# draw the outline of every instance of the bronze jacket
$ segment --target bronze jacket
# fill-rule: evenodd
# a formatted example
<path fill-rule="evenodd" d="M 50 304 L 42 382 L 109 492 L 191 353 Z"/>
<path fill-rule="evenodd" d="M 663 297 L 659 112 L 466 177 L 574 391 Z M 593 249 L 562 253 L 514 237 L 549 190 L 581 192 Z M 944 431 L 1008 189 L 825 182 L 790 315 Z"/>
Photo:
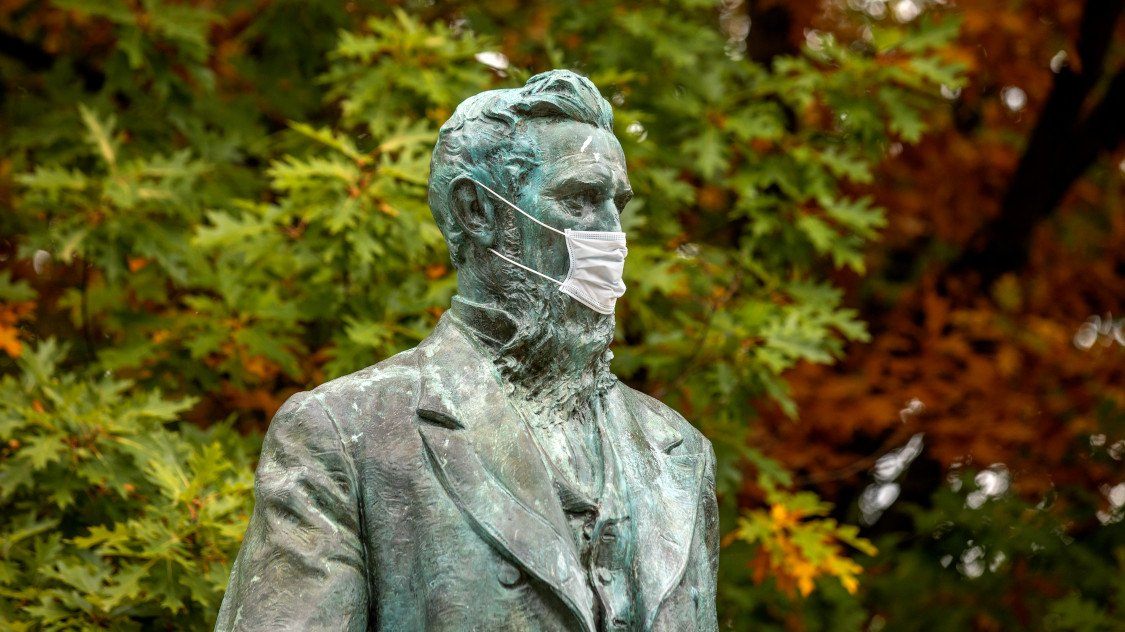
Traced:
<path fill-rule="evenodd" d="M 547 469 L 528 429 L 509 403 L 497 371 L 448 317 L 417 347 L 368 368 L 291 397 L 277 413 L 268 430 L 256 476 L 256 505 L 217 620 L 216 630 L 543 631 L 601 632 L 594 616 L 595 597 Z M 622 629 L 679 632 L 718 629 L 714 602 L 719 539 L 711 443 L 666 405 L 617 382 L 606 396 L 606 423 L 630 494 L 636 540 L 634 560 L 637 618 Z"/>

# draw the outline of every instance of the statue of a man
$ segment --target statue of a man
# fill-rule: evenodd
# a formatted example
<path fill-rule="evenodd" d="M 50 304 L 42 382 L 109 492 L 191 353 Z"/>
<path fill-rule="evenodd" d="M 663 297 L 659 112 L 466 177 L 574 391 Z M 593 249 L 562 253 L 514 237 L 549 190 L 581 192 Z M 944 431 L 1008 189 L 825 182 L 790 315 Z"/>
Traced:
<path fill-rule="evenodd" d="M 266 437 L 257 473 L 256 504 L 217 622 L 216 630 L 529 631 L 714 630 L 718 533 L 713 451 L 708 441 L 671 408 L 620 383 L 609 368 L 626 242 L 618 218 L 632 195 L 621 146 L 612 132 L 612 109 L 589 80 L 566 70 L 535 75 L 522 89 L 488 91 L 465 100 L 442 128 L 433 155 L 428 200 L 458 272 L 458 293 L 432 334 L 414 349 L 290 398 L 276 414 Z"/>

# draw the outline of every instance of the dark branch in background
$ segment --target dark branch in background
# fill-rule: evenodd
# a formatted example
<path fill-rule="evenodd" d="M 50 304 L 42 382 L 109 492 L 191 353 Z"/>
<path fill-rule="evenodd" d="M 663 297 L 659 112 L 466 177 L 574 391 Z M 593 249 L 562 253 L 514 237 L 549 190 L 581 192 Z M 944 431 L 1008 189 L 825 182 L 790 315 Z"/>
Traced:
<path fill-rule="evenodd" d="M 1054 211 L 1073 184 L 1094 162 L 1101 153 L 1115 149 L 1123 140 L 1125 109 L 1125 70 L 1118 70 L 1101 101 L 1083 118 L 1083 106 L 1103 75 L 1105 61 L 1123 5 L 1122 0 L 1088 0 L 1084 8 L 1077 46 L 1078 64 L 1065 66 L 1055 75 L 1053 86 L 1002 201 L 1000 214 L 980 227 L 958 259 L 946 269 L 946 277 L 977 273 L 985 286 L 1007 272 L 1020 269 L 1027 261 L 1034 228 Z"/>
<path fill-rule="evenodd" d="M 0 31 L 0 54 L 19 62 L 31 71 L 44 71 L 50 69 L 56 61 L 56 57 L 35 44 L 24 40 L 8 32 Z M 72 62 L 75 73 L 83 80 L 84 87 L 87 91 L 95 92 L 101 88 L 105 81 L 105 74 L 90 65 L 86 61 L 75 58 Z"/>
<path fill-rule="evenodd" d="M 761 0 L 746 0 L 746 8 L 750 23 L 750 28 L 745 40 L 747 56 L 753 61 L 769 67 L 776 56 L 799 54 L 799 47 L 794 44 L 790 36 L 792 17 L 785 4 L 765 2 Z"/>

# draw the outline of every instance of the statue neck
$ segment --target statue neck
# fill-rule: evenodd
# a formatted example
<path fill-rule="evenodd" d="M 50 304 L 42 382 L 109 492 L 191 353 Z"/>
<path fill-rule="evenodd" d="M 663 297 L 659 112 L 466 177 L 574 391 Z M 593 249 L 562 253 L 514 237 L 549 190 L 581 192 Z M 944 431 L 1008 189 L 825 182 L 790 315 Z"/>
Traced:
<path fill-rule="evenodd" d="M 518 329 L 516 322 L 508 312 L 498 307 L 475 302 L 454 294 L 449 310 L 450 314 L 461 329 L 487 350 L 490 358 L 495 358 L 503 348 L 515 335 Z"/>
<path fill-rule="evenodd" d="M 461 296 L 454 296 L 449 312 L 454 321 L 484 352 L 493 362 L 502 377 L 520 398 L 532 404 L 532 410 L 568 417 L 589 403 L 590 397 L 606 391 L 617 380 L 609 370 L 608 363 L 611 356 L 606 347 L 609 340 L 599 344 L 583 343 L 578 335 L 570 336 L 564 327 L 554 327 L 537 319 L 528 318 L 524 324 L 508 311 L 500 307 L 473 302 Z"/>

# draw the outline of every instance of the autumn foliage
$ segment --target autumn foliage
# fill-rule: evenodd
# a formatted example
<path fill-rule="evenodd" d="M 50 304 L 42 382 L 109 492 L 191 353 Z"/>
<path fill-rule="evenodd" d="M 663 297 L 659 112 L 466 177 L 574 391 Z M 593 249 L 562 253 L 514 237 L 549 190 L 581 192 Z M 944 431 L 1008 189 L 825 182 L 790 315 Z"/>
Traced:
<path fill-rule="evenodd" d="M 611 101 L 637 195 L 621 219 L 630 236 L 629 291 L 619 304 L 615 370 L 627 382 L 674 405 L 716 445 L 723 537 L 719 607 L 724 630 L 1119 630 L 1125 614 L 1125 292 L 1125 236 L 1121 3 L 958 0 L 749 0 L 619 3 L 575 1 L 466 3 L 113 0 L 0 1 L 0 205 L 0 597 L 0 627 L 18 629 L 208 628 L 249 511 L 257 439 L 285 397 L 413 346 L 430 331 L 456 286 L 424 196 L 435 131 L 463 98 L 482 90 L 521 84 L 531 72 L 565 66 L 588 74 Z"/>

